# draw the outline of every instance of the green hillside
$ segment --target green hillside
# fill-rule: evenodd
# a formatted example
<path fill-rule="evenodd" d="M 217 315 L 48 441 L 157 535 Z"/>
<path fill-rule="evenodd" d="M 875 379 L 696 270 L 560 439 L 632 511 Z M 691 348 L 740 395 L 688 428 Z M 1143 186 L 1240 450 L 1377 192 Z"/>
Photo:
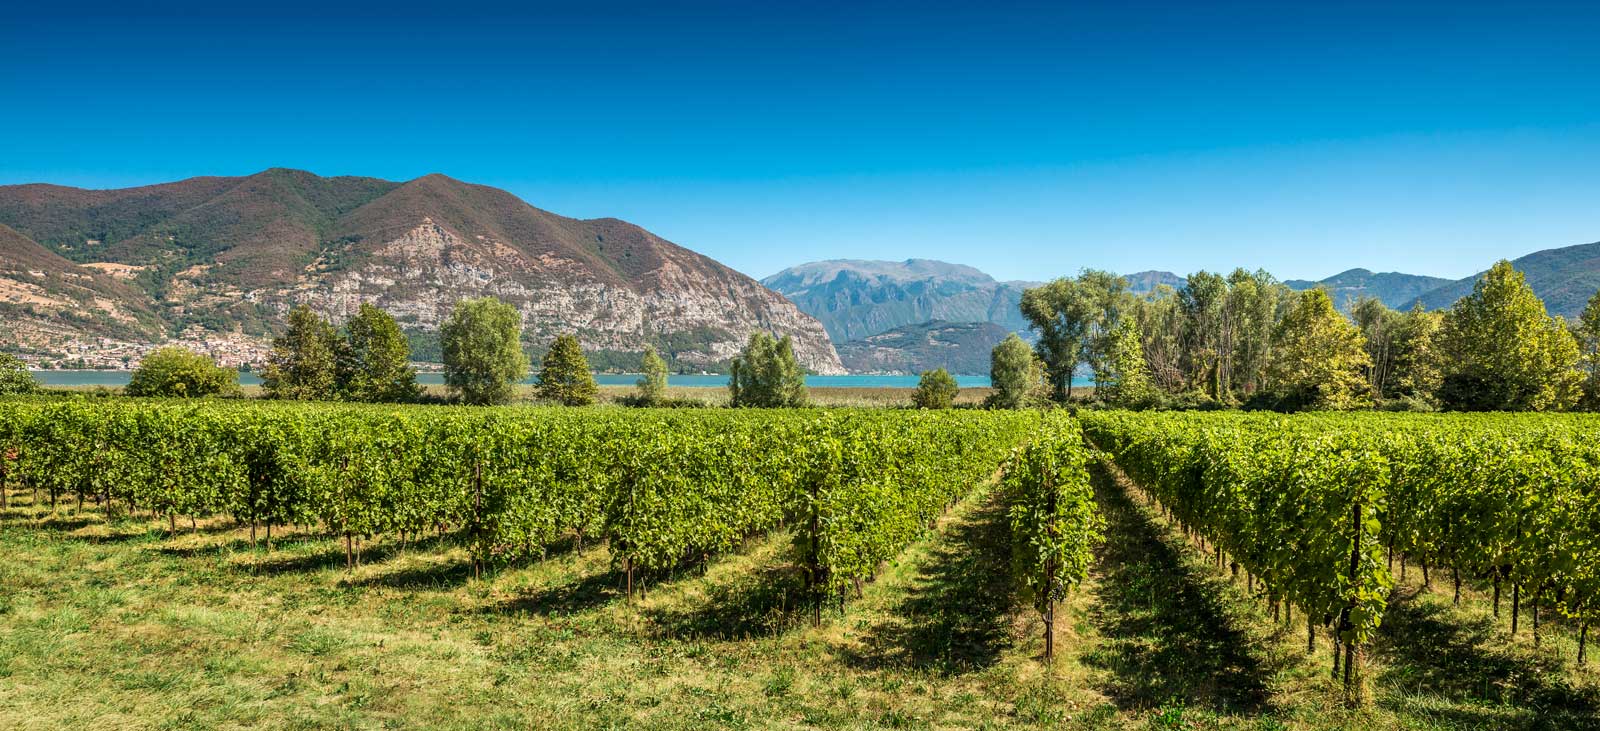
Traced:
<path fill-rule="evenodd" d="M 1600 242 L 1539 251 L 1513 260 L 1512 265 L 1525 275 L 1528 283 L 1543 300 L 1550 313 L 1574 319 L 1583 309 L 1588 300 L 1600 289 Z M 1447 308 L 1460 298 L 1471 293 L 1473 285 L 1482 274 L 1475 275 L 1437 288 L 1420 297 L 1423 305 L 1431 309 Z"/>

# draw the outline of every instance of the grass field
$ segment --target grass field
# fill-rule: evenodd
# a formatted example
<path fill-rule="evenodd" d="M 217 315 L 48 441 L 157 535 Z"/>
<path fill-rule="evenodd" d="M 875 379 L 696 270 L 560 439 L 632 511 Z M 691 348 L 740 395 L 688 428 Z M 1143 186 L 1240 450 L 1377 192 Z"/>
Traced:
<path fill-rule="evenodd" d="M 566 546 L 545 560 L 471 580 L 468 555 L 448 538 L 405 547 L 377 540 L 364 547 L 362 566 L 347 573 L 341 544 L 314 535 L 278 535 L 273 552 L 251 548 L 248 531 L 218 519 L 168 537 L 164 523 L 49 510 L 14 490 L 0 530 L 0 729 L 396 728 L 927 729 L 987 728 L 1140 729 L 1600 729 L 1600 675 L 1574 666 L 1571 628 L 1545 622 L 1537 649 L 1526 628 L 1514 640 L 1474 587 L 1455 608 L 1445 585 L 1424 593 L 1416 570 L 1398 589 L 1382 637 L 1367 659 L 1370 700 L 1364 709 L 1347 709 L 1328 673 L 1331 656 L 1325 641 L 1307 658 L 1303 625 L 1285 627 L 1165 525 L 1119 478 L 1100 469 L 1094 479 L 1109 533 L 1089 580 L 1061 610 L 1056 664 L 1043 666 L 1041 626 L 1032 610 L 1014 607 L 1007 578 L 1006 520 L 985 489 L 964 502 L 844 609 L 815 626 L 789 600 L 801 588 L 784 533 L 754 539 L 742 550 L 648 585 L 643 597 L 627 602 L 604 545 Z"/>

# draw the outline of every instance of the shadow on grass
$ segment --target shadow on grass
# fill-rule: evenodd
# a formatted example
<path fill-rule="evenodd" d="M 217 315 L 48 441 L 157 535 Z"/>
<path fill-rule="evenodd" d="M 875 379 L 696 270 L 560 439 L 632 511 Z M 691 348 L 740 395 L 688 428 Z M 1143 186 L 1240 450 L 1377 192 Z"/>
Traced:
<path fill-rule="evenodd" d="M 623 584 L 626 578 L 622 571 L 615 570 L 605 570 L 580 577 L 561 585 L 522 594 L 512 599 L 487 607 L 483 611 L 496 614 L 515 615 L 521 614 L 560 615 L 578 613 L 603 606 L 624 596 Z"/>
<path fill-rule="evenodd" d="M 355 579 L 348 579 L 341 583 L 349 586 L 378 587 L 419 590 L 424 589 L 446 590 L 461 586 L 471 579 L 473 574 L 471 559 L 456 560 L 431 561 L 418 565 L 409 566 Z"/>
<path fill-rule="evenodd" d="M 31 523 L 29 527 L 38 529 L 49 530 L 71 533 L 91 526 L 103 524 L 102 520 L 97 517 L 56 512 L 58 513 L 48 513 Z"/>
<path fill-rule="evenodd" d="M 1490 617 L 1463 621 L 1442 603 L 1420 601 L 1413 590 L 1398 593 L 1385 614 L 1380 640 L 1373 648 L 1385 665 L 1379 683 L 1403 693 L 1414 690 L 1461 705 L 1445 710 L 1430 710 L 1427 714 L 1453 717 L 1462 727 L 1518 729 L 1600 729 L 1600 691 L 1570 685 L 1559 658 L 1516 653 L 1507 649 L 1511 643 Z M 1397 697 L 1380 697 L 1379 703 L 1392 704 Z M 1509 716 L 1504 711 L 1507 705 L 1520 711 Z"/>
<path fill-rule="evenodd" d="M 132 532 L 121 530 L 114 526 L 109 529 L 115 531 L 105 534 L 85 534 L 77 533 L 71 534 L 71 538 L 89 543 L 106 545 L 139 542 L 152 542 L 160 539 L 160 535 L 153 531 L 147 530 L 140 530 Z"/>
<path fill-rule="evenodd" d="M 626 597 L 627 573 L 613 563 L 604 569 L 578 576 L 560 585 L 524 593 L 508 601 L 489 607 L 484 611 L 507 614 L 568 614 L 587 611 Z M 674 582 L 701 575 L 709 558 L 699 554 L 685 558 L 678 564 L 666 569 L 636 572 L 634 577 L 635 587 L 642 597 Z M 552 546 L 541 560 L 547 560 L 564 556 L 577 556 L 582 552 L 569 538 Z"/>
<path fill-rule="evenodd" d="M 346 565 L 342 548 L 328 548 L 316 547 L 309 551 L 304 551 L 292 546 L 281 546 L 270 552 L 262 551 L 252 563 L 238 565 L 240 570 L 266 576 L 301 573 L 312 573 L 333 569 L 344 569 Z M 217 549 L 204 549 L 212 551 Z"/>
<path fill-rule="evenodd" d="M 726 583 L 707 583 L 704 597 L 694 599 L 691 606 L 652 606 L 642 612 L 653 622 L 657 635 L 680 639 L 706 639 L 733 641 L 778 634 L 801 623 L 809 615 L 803 603 L 804 587 L 800 573 L 785 561 L 780 561 L 745 572 L 740 572 Z"/>
<path fill-rule="evenodd" d="M 1084 656 L 1087 664 L 1110 671 L 1110 681 L 1103 690 L 1121 709 L 1146 709 L 1177 701 L 1185 705 L 1220 712 L 1258 712 L 1269 710 L 1268 679 L 1274 672 L 1248 651 L 1249 639 L 1229 622 L 1224 579 L 1198 574 L 1181 556 L 1182 547 L 1133 503 L 1102 465 L 1092 465 L 1091 473 L 1098 504 L 1107 522 L 1106 540 L 1093 571 L 1097 581 L 1090 619 L 1104 639 L 1102 645 Z"/>
<path fill-rule="evenodd" d="M 346 560 L 344 538 L 320 533 L 292 532 L 275 536 L 272 542 L 273 549 L 268 552 L 264 532 L 259 532 L 255 543 L 246 535 L 192 545 L 164 546 L 154 550 L 164 555 L 181 558 L 190 558 L 224 553 L 239 554 L 257 553 L 260 559 L 252 565 L 255 572 L 273 574 L 319 571 L 331 567 L 344 568 Z M 402 553 L 423 552 L 459 545 L 460 541 L 456 534 L 428 536 L 403 543 L 393 537 L 364 541 L 358 550 L 358 566 L 364 566 L 382 563 Z M 180 541 L 190 534 L 181 531 L 178 535 L 169 537 L 163 532 L 153 533 L 157 538 Z"/>
<path fill-rule="evenodd" d="M 874 627 L 862 639 L 862 649 L 850 653 L 845 660 L 861 669 L 902 668 L 924 670 L 947 676 L 976 672 L 995 664 L 1011 641 L 1011 620 L 1014 604 L 1010 576 L 1009 527 L 1003 503 L 992 494 L 965 516 L 949 522 L 944 533 L 933 541 L 917 575 L 912 579 L 901 602 L 885 610 L 891 618 Z"/>

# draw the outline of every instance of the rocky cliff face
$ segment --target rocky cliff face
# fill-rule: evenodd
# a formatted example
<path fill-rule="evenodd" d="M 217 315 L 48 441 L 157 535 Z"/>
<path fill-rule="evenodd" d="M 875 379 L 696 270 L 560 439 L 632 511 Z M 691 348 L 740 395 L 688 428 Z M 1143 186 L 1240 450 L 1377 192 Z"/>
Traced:
<path fill-rule="evenodd" d="M 47 272 L 34 279 L 94 279 L 109 296 L 108 311 L 150 313 L 143 329 L 116 328 L 114 317 L 91 333 L 72 326 L 68 309 L 31 302 L 0 303 L 21 318 L 49 325 L 50 341 L 19 343 L 13 349 L 80 354 L 94 350 L 93 340 L 147 343 L 181 335 L 184 343 L 229 342 L 225 361 L 257 362 L 291 306 L 305 302 L 339 322 L 365 302 L 376 302 L 412 332 L 433 333 L 458 300 L 497 296 L 522 311 L 526 344 L 536 350 L 560 333 L 573 331 L 588 349 L 634 354 L 651 343 L 681 366 L 711 368 L 735 355 L 752 330 L 792 336 L 801 365 L 821 374 L 843 373 L 842 364 L 821 325 L 781 296 L 717 262 L 616 219 L 576 220 L 539 210 L 505 192 L 433 175 L 401 184 L 362 178 L 322 178 L 304 172 L 275 170 L 242 179 L 207 178 L 123 191 L 87 191 L 51 186 L 0 186 L 0 224 L 15 227 L 14 237 L 0 236 L 0 255 L 27 254 Z M 0 291 L 24 288 L 24 273 L 0 273 L 9 282 Z"/>
<path fill-rule="evenodd" d="M 337 322 L 353 314 L 362 302 L 373 302 L 391 313 L 405 327 L 435 332 L 458 300 L 492 295 L 517 307 L 523 314 L 526 338 L 538 344 L 565 332 L 575 332 L 586 348 L 636 352 L 645 343 L 665 343 L 682 334 L 693 334 L 697 347 L 669 348 L 680 362 L 711 367 L 736 355 L 749 333 L 758 330 L 792 335 L 800 364 L 813 371 L 829 375 L 844 372 L 839 359 L 818 322 L 775 293 L 730 270 L 705 272 L 703 257 L 681 249 L 664 256 L 661 265 L 632 287 L 597 275 L 581 261 L 548 253 L 533 257 L 504 242 L 484 237 L 464 238 L 426 216 L 415 228 L 379 245 L 363 265 L 321 273 L 315 264 L 291 287 L 253 293 L 255 298 L 273 301 L 281 311 L 303 301 Z"/>

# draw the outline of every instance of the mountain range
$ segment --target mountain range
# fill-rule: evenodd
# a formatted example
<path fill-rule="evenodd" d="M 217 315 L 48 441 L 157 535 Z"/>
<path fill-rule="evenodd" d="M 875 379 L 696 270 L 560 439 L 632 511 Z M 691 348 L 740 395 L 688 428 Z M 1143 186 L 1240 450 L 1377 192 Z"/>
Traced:
<path fill-rule="evenodd" d="M 849 371 L 913 373 L 942 366 L 957 374 L 987 373 L 987 351 L 1013 330 L 1028 337 L 1027 326 L 1017 307 L 1023 290 L 1035 283 L 998 281 L 973 267 L 925 259 L 901 261 L 831 260 L 797 265 L 761 280 L 764 285 L 785 295 L 824 324 Z M 1320 280 L 1287 280 L 1285 285 L 1298 291 L 1320 286 L 1329 290 L 1339 308 L 1347 309 L 1361 296 L 1375 297 L 1392 309 L 1407 309 L 1419 302 L 1428 309 L 1445 309 L 1470 291 L 1479 274 L 1459 280 L 1394 272 L 1377 273 L 1356 267 Z M 1513 260 L 1552 314 L 1574 319 L 1600 286 L 1600 242 L 1541 251 Z M 1160 286 L 1182 288 L 1186 279 L 1171 272 L 1153 270 L 1124 275 L 1132 292 L 1145 295 Z"/>
<path fill-rule="evenodd" d="M 841 362 L 822 325 L 787 300 L 743 274 L 619 219 L 571 219 L 535 208 L 508 192 L 435 174 L 403 182 L 357 177 L 321 177 L 301 170 L 274 169 L 243 177 L 204 177 L 139 188 L 92 190 L 40 184 L 0 186 L 0 340 L 11 350 L 64 357 L 121 352 L 137 357 L 141 345 L 165 340 L 202 346 L 225 362 L 259 363 L 289 309 L 302 302 L 338 322 L 369 301 L 386 308 L 417 341 L 435 343 L 438 326 L 460 299 L 492 295 L 511 303 L 523 314 L 525 343 L 536 351 L 559 333 L 572 332 L 601 359 L 625 362 L 649 342 L 681 367 L 712 368 L 732 357 L 754 329 L 792 335 L 800 363 L 817 373 L 843 373 Z"/>
<path fill-rule="evenodd" d="M 762 284 L 792 300 L 801 310 L 816 317 L 836 344 L 886 332 L 902 326 L 939 320 L 953 322 L 990 322 L 1012 331 L 1027 327 L 1019 308 L 1022 291 L 1032 282 L 1000 282 L 973 267 L 925 259 L 899 261 L 833 260 L 808 263 L 783 270 L 762 280 Z"/>
<path fill-rule="evenodd" d="M 1327 289 L 1338 307 L 1346 311 L 1356 299 L 1365 296 L 1375 297 L 1389 307 L 1395 309 L 1408 309 L 1422 296 L 1448 284 L 1452 284 L 1452 280 L 1436 277 L 1398 273 L 1376 273 L 1357 267 L 1317 281 L 1299 280 L 1288 280 L 1283 283 L 1292 289 L 1303 290 L 1319 287 Z"/>
<path fill-rule="evenodd" d="M 1029 333 L 1018 306 L 1027 281 L 999 281 L 973 267 L 927 259 L 819 261 L 788 268 L 759 282 L 621 219 L 570 219 L 534 207 L 509 193 L 436 174 L 401 182 L 362 177 L 322 177 L 301 170 L 275 169 L 244 177 L 202 177 L 138 188 L 91 190 L 44 184 L 0 186 L 0 347 L 33 360 L 111 366 L 128 363 L 156 344 L 175 343 L 209 352 L 225 364 L 259 364 L 290 308 L 304 302 L 337 323 L 368 301 L 391 311 L 412 340 L 416 360 L 438 360 L 438 325 L 460 299 L 491 295 L 512 303 L 523 314 L 525 343 L 535 354 L 558 333 L 576 332 L 598 367 L 628 368 L 646 344 L 653 344 L 679 369 L 714 369 L 726 363 L 755 329 L 793 336 L 801 364 L 814 372 L 914 372 L 941 366 L 958 373 L 986 373 L 988 349 L 1010 332 Z M 1459 280 L 1353 268 L 1320 280 L 1288 280 L 1290 288 L 1326 287 L 1343 308 L 1361 296 L 1374 296 L 1393 308 L 1445 308 L 1470 291 L 1476 276 Z M 1600 286 L 1600 242 L 1536 252 L 1512 261 L 1553 313 L 1574 318 Z M 1183 277 L 1154 269 L 1125 276 L 1136 294 L 1183 285 Z"/>
<path fill-rule="evenodd" d="M 1544 302 L 1549 313 L 1573 320 L 1580 315 L 1590 298 L 1600 291 L 1600 242 L 1538 251 L 1510 261 L 1525 276 L 1532 289 Z M 1458 299 L 1471 293 L 1473 285 L 1485 272 L 1480 272 L 1472 276 L 1446 284 L 1421 295 L 1419 299 L 1426 309 L 1448 308 Z"/>

